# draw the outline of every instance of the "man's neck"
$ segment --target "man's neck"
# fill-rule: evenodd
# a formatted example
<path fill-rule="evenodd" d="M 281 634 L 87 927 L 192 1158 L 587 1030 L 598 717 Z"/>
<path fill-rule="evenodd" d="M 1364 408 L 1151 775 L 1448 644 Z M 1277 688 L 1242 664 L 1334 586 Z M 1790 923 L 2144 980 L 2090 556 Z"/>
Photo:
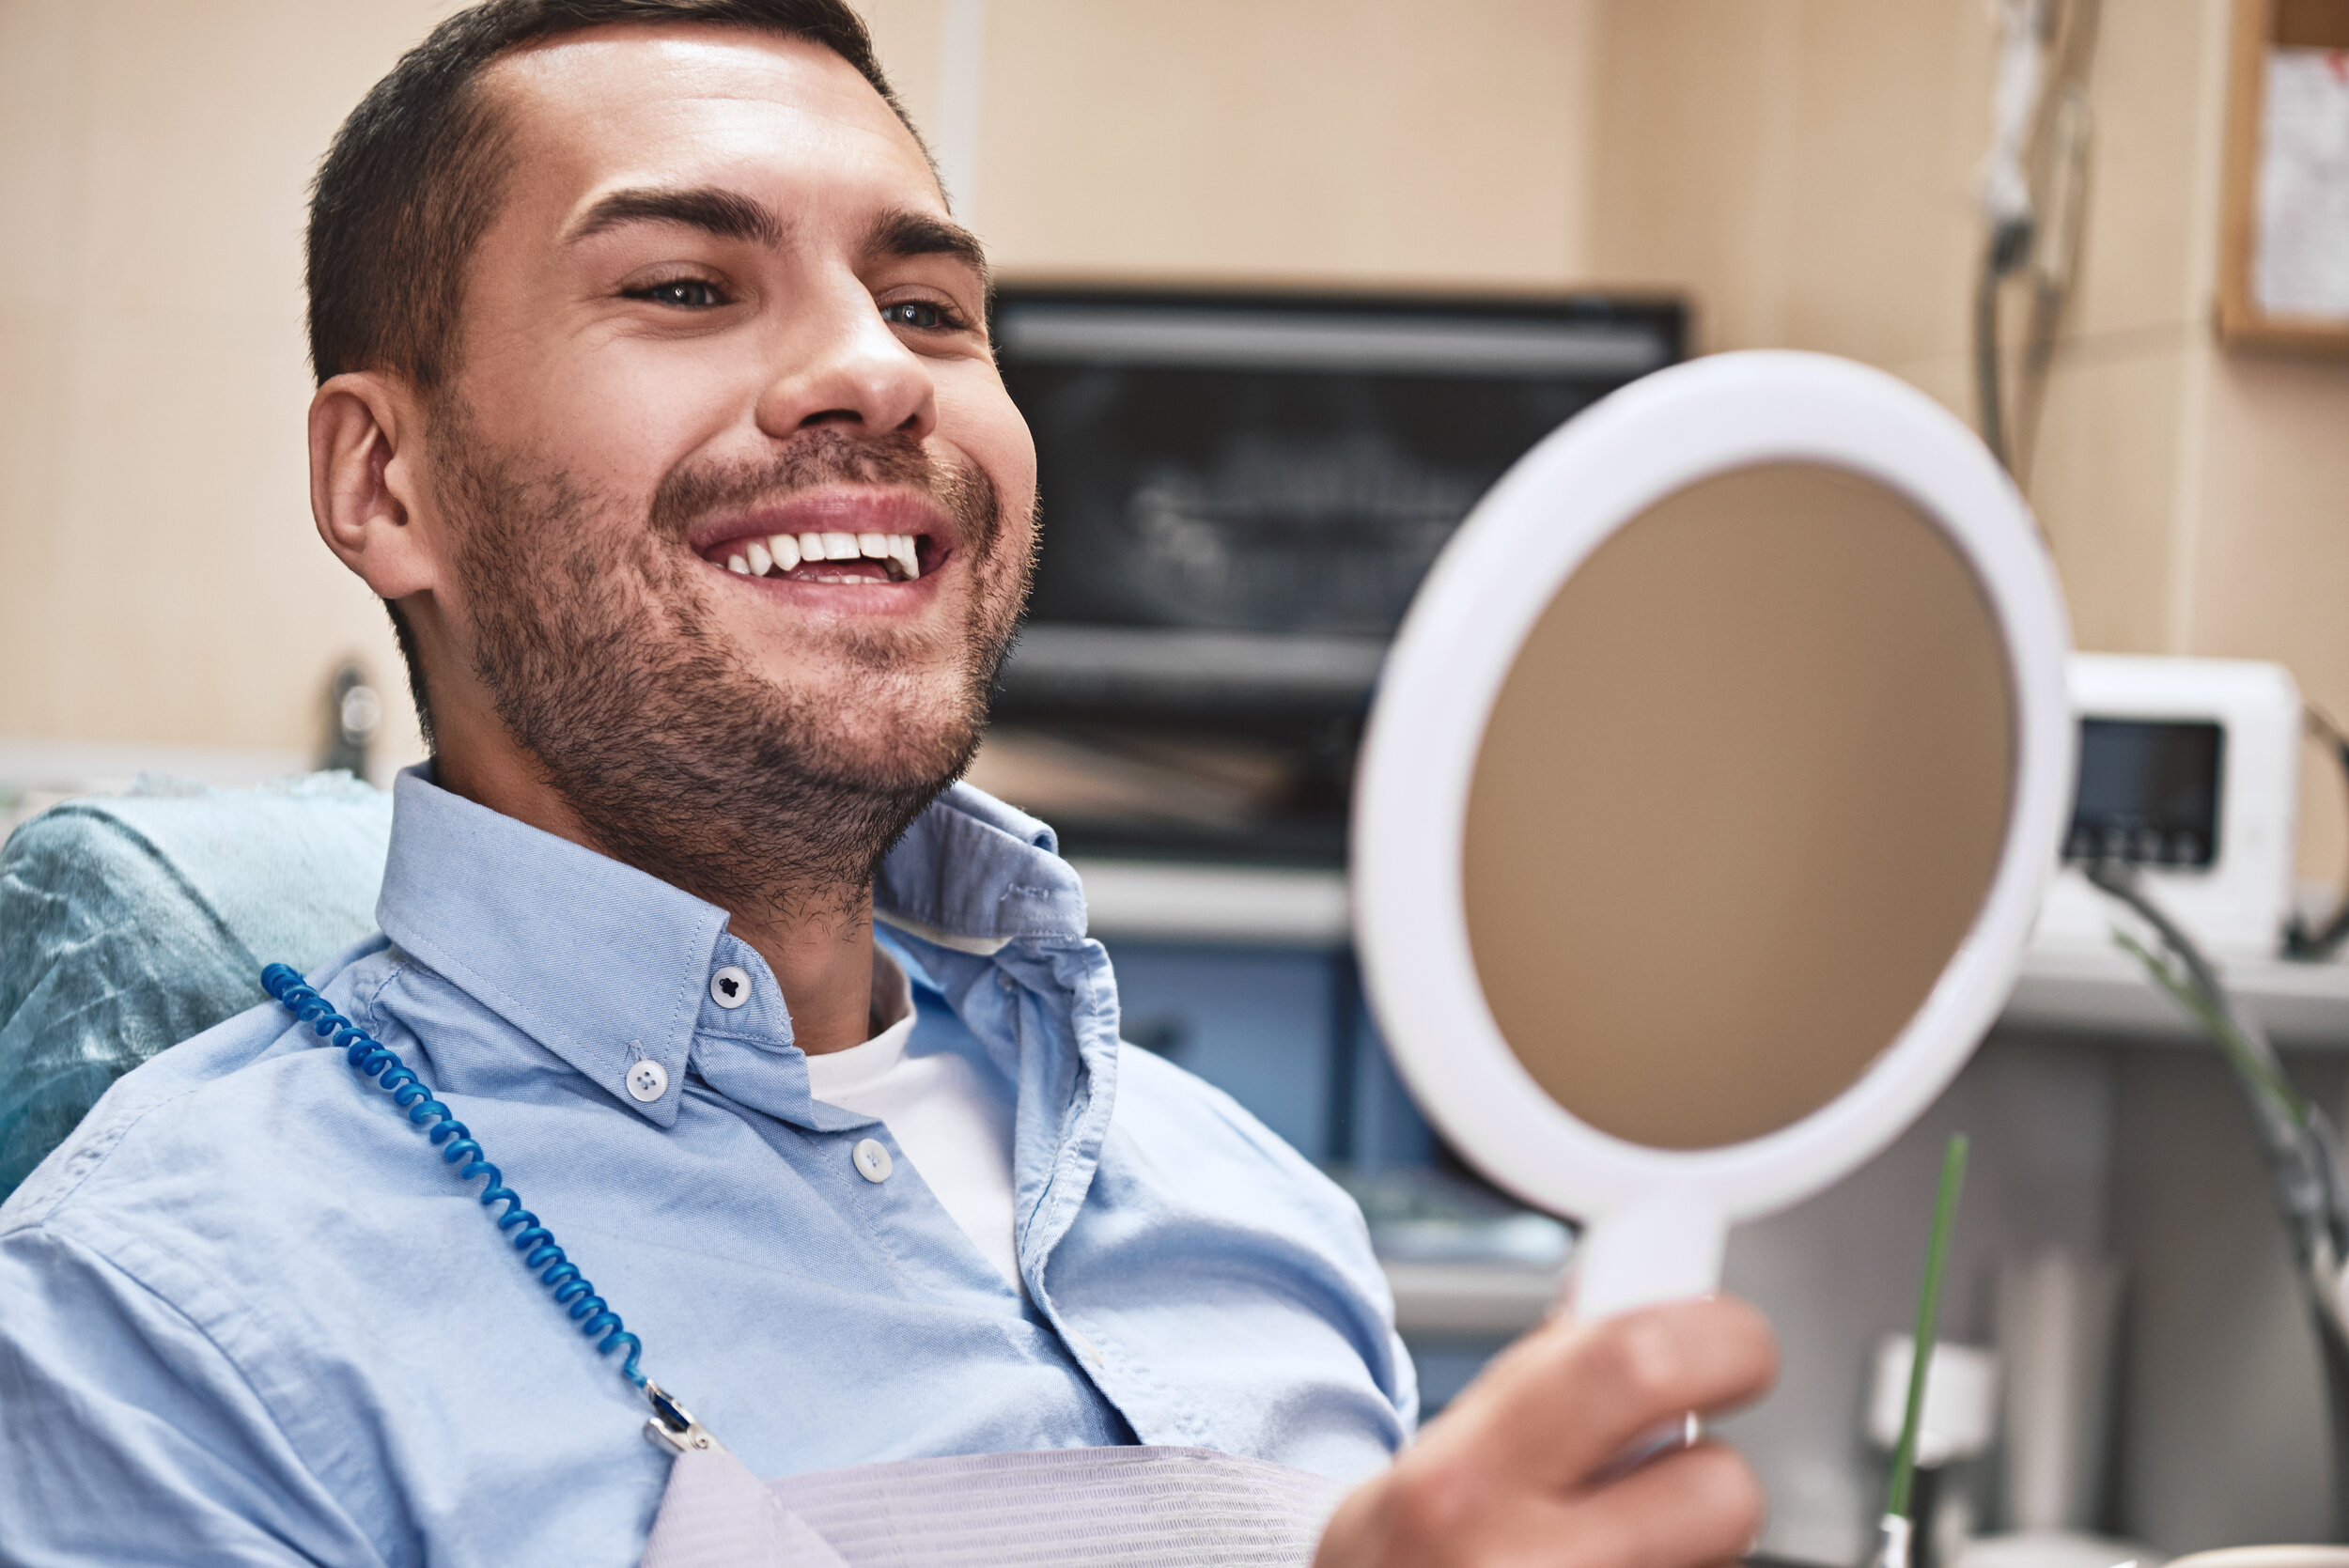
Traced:
<path fill-rule="evenodd" d="M 729 930 L 761 955 L 780 987 L 791 1019 L 794 1043 L 812 1056 L 857 1046 L 869 1037 L 874 955 L 870 887 L 798 890 L 762 902 L 755 908 L 732 907 L 739 900 L 709 899 L 727 910 Z M 442 747 L 433 759 L 433 777 L 437 786 L 598 853 L 626 861 L 599 843 L 567 800 L 518 753 L 505 748 Z M 663 876 L 659 867 L 638 866 L 651 875 Z M 684 891 L 708 898 L 705 891 L 686 886 Z"/>
<path fill-rule="evenodd" d="M 874 952 L 870 892 L 863 889 L 855 908 L 806 913 L 767 926 L 744 918 L 742 911 L 730 911 L 729 929 L 761 955 L 780 985 L 790 1013 L 794 1043 L 810 1055 L 820 1055 L 856 1046 L 871 1036 Z"/>

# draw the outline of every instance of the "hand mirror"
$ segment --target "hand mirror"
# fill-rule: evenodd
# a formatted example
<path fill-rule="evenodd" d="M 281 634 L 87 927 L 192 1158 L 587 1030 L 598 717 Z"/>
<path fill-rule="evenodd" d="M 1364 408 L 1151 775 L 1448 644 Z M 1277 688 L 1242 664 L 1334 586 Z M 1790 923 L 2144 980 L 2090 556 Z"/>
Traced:
<path fill-rule="evenodd" d="M 2069 630 L 2058 585 L 2023 499 L 1976 438 L 1941 407 L 1889 375 L 1823 355 L 1763 351 L 1709 357 L 1642 379 L 1557 430 L 1518 462 L 1463 523 L 1413 601 L 1386 664 L 1361 757 L 1353 844 L 1357 931 L 1373 1003 L 1411 1092 L 1455 1146 L 1502 1188 L 1582 1224 L 1575 1310 L 1592 1317 L 1716 1287 L 1727 1225 L 1792 1204 L 1852 1171 L 1888 1144 L 1952 1078 L 2004 1002 L 2059 844 L 2075 744 L 2063 677 Z"/>

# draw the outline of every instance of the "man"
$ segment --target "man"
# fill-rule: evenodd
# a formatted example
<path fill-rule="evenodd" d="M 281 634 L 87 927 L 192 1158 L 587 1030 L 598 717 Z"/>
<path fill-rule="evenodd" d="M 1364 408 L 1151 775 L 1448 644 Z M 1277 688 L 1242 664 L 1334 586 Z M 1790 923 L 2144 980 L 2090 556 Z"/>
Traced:
<path fill-rule="evenodd" d="M 1529 1335 L 1409 1448 L 1414 1386 L 1358 1215 L 1320 1176 L 1221 1094 L 1117 1041 L 1112 978 L 1046 828 L 961 785 L 1034 551 L 1033 451 L 985 337 L 986 269 L 838 0 L 496 0 L 448 21 L 353 113 L 321 170 L 311 228 L 313 504 L 321 537 L 395 611 L 435 758 L 400 783 L 378 939 L 312 977 L 330 1004 L 405 1059 L 500 1172 L 470 1183 L 336 1050 L 272 1007 L 237 1017 L 128 1075 L 0 1214 L 0 1559 L 12 1562 L 633 1562 L 668 1474 L 619 1361 L 630 1354 L 761 1477 L 921 1455 L 1140 1443 L 1216 1448 L 1358 1483 L 1321 1540 L 1325 1563 L 1553 1561 L 1661 1568 L 1729 1558 L 1752 1537 L 1759 1501 L 1735 1457 L 1703 1444 L 1618 1476 L 1617 1455 L 1664 1421 L 1751 1398 L 1770 1375 L 1767 1330 L 1735 1303 L 1697 1303 Z M 564 1280 L 534 1236 L 527 1268 L 476 1194 L 502 1180 L 627 1328 L 549 1301 Z"/>

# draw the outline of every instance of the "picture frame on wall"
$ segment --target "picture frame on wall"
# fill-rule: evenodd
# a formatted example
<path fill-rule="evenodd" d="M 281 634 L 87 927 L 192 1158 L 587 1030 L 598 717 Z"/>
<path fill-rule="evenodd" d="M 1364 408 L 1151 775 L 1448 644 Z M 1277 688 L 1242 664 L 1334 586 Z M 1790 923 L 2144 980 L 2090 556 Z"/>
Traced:
<path fill-rule="evenodd" d="M 2232 346 L 2349 355 L 2349 0 L 2236 0 L 2231 55 L 2217 321 L 2221 340 Z"/>

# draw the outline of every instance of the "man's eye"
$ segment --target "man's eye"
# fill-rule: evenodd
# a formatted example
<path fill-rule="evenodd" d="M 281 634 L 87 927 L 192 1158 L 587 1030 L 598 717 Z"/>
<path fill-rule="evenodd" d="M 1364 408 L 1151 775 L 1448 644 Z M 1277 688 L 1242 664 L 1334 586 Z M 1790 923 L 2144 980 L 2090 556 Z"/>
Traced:
<path fill-rule="evenodd" d="M 715 286 L 698 279 L 677 279 L 634 291 L 634 296 L 657 303 L 685 309 L 710 309 L 723 303 L 724 300 Z"/>
<path fill-rule="evenodd" d="M 931 302 L 907 301 L 884 306 L 881 311 L 882 319 L 892 324 L 905 326 L 920 331 L 938 331 L 960 325 L 959 318 L 947 307 Z"/>

